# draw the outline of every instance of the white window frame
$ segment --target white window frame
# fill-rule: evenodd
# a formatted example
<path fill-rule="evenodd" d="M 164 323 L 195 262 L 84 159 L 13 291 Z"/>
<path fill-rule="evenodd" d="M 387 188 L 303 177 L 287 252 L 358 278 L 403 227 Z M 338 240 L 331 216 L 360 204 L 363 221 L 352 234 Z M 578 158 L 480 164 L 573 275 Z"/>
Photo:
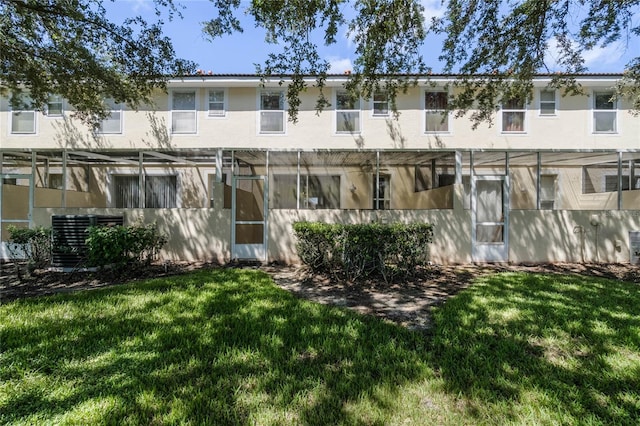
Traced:
<path fill-rule="evenodd" d="M 558 114 L 558 106 L 559 102 L 558 96 L 558 92 L 556 89 L 546 88 L 541 88 L 538 92 L 538 112 L 540 117 L 556 117 Z M 554 101 L 543 100 L 542 97 L 543 92 L 552 92 L 554 96 Z M 553 103 L 553 113 L 543 113 L 543 104 L 550 104 Z"/>
<path fill-rule="evenodd" d="M 287 130 L 286 123 L 286 99 L 284 90 L 273 88 L 275 89 L 263 89 L 258 91 L 257 100 L 257 107 L 258 111 L 257 118 L 257 129 L 259 135 L 285 135 Z M 280 113 L 282 120 L 282 130 L 262 130 L 262 117 L 264 112 L 273 113 Z M 263 94 L 273 95 L 278 94 L 280 98 L 279 105 L 282 109 L 263 109 L 262 98 Z"/>
<path fill-rule="evenodd" d="M 609 89 L 594 89 L 592 92 L 592 96 L 590 101 L 591 109 L 591 128 L 592 134 L 599 135 L 615 135 L 619 134 L 619 124 L 618 120 L 619 116 L 618 105 L 618 101 L 613 90 Z M 596 113 L 611 113 L 615 114 L 613 122 L 614 128 L 612 131 L 596 131 Z M 613 99 L 613 109 L 596 109 L 596 97 L 600 94 L 610 94 Z"/>
<path fill-rule="evenodd" d="M 429 93 L 441 93 L 445 94 L 448 107 L 449 95 L 450 95 L 449 91 L 443 88 L 433 88 L 435 89 L 424 90 L 422 94 L 421 104 L 422 108 L 422 118 L 423 122 L 422 129 L 422 133 L 430 135 L 432 134 L 447 135 L 452 133 L 452 127 L 451 113 L 446 111 L 446 109 L 432 108 L 427 108 L 427 102 L 426 98 Z M 429 113 L 433 114 L 438 113 L 443 116 L 446 112 L 446 122 L 447 130 L 427 130 L 428 121 L 427 116 Z"/>
<path fill-rule="evenodd" d="M 224 88 L 210 88 L 207 92 L 207 117 L 215 119 L 226 118 L 228 109 L 228 90 Z M 222 102 L 218 101 L 211 101 L 211 96 L 212 92 L 221 92 L 223 96 Z M 211 110 L 211 104 L 213 103 L 222 104 L 222 110 Z"/>
<path fill-rule="evenodd" d="M 34 135 L 38 133 L 38 129 L 37 110 L 33 107 L 30 109 L 16 109 L 10 108 L 9 115 L 9 131 L 11 135 L 18 136 L 27 136 Z M 33 131 L 15 131 L 13 124 L 14 115 L 23 113 L 29 113 L 33 115 Z M 25 105 L 31 102 L 30 97 L 24 97 L 23 102 L 24 100 Z"/>
<path fill-rule="evenodd" d="M 389 98 L 387 92 L 379 91 L 372 94 L 371 103 L 371 116 L 375 118 L 386 118 L 390 116 Z M 386 112 L 376 112 L 376 104 L 386 104 Z M 380 99 L 384 97 L 384 100 Z M 377 96 L 379 99 L 376 99 Z"/>
<path fill-rule="evenodd" d="M 59 118 L 64 116 L 64 100 L 61 95 L 54 94 L 50 94 L 46 106 L 46 116 L 49 118 Z M 51 104 L 58 104 L 60 105 L 59 109 L 61 113 L 51 113 Z"/>
<path fill-rule="evenodd" d="M 347 90 L 338 89 L 334 91 L 334 106 L 335 104 L 334 124 L 333 128 L 336 135 L 359 135 L 363 133 L 362 112 L 362 101 L 360 97 L 354 100 L 353 107 L 352 109 L 338 109 L 338 97 L 342 95 L 350 96 Z M 350 130 L 338 130 L 338 126 L 340 114 L 357 114 L 358 129 Z"/>
<path fill-rule="evenodd" d="M 115 135 L 123 133 L 124 125 L 124 109 L 122 103 L 116 103 L 112 100 L 105 100 L 105 104 L 113 106 L 109 111 L 109 116 L 99 124 L 101 125 L 95 130 L 96 134 L 107 135 Z M 104 121 L 108 121 L 114 112 L 119 113 L 119 123 L 118 130 L 114 131 L 104 131 L 102 128 Z"/>
<path fill-rule="evenodd" d="M 171 135 L 193 135 L 198 133 L 198 107 L 199 103 L 198 90 L 194 88 L 182 88 L 180 89 L 175 89 L 171 90 L 170 99 L 170 116 L 169 120 L 170 126 L 170 131 Z M 174 113 L 192 113 L 194 121 L 194 131 L 175 131 L 173 121 L 174 117 Z M 174 95 L 177 93 L 182 93 L 180 94 L 190 93 L 194 94 L 194 109 L 175 110 L 173 106 L 174 104 Z"/>
<path fill-rule="evenodd" d="M 505 108 L 505 103 L 501 101 L 500 118 L 500 133 L 503 134 L 517 135 L 520 134 L 527 134 L 528 130 L 527 100 L 522 98 L 522 108 Z M 505 122 L 505 115 L 510 113 L 515 113 L 519 114 L 522 113 L 522 130 L 504 130 Z"/>

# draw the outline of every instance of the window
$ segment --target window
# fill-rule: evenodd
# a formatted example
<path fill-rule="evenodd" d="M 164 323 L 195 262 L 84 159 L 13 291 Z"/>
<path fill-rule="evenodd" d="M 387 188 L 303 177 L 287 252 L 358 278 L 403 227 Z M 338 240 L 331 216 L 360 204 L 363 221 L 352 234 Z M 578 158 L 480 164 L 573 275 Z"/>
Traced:
<path fill-rule="evenodd" d="M 444 91 L 427 91 L 425 94 L 425 133 L 444 133 L 449 131 L 449 118 L 447 110 L 448 104 L 448 93 Z"/>
<path fill-rule="evenodd" d="M 346 91 L 341 90 L 336 92 L 336 133 L 360 133 L 361 129 L 360 122 L 360 98 L 354 97 Z"/>
<path fill-rule="evenodd" d="M 167 176 L 146 176 L 145 181 L 145 208 L 177 208 L 177 178 L 174 174 Z"/>
<path fill-rule="evenodd" d="M 389 106 L 388 97 L 386 93 L 377 92 L 373 96 L 373 116 L 385 117 L 389 115 Z"/>
<path fill-rule="evenodd" d="M 379 185 L 376 192 L 376 175 L 373 175 L 373 209 L 380 210 L 386 209 L 390 209 L 390 175 L 379 175 Z"/>
<path fill-rule="evenodd" d="M 557 175 L 541 175 L 540 186 L 540 209 L 548 210 L 552 210 L 555 208 L 556 190 Z"/>
<path fill-rule="evenodd" d="M 545 116 L 552 116 L 556 114 L 556 91 L 544 89 L 540 91 L 540 99 L 539 114 Z"/>
<path fill-rule="evenodd" d="M 145 208 L 173 208 L 177 207 L 177 177 L 173 175 L 165 176 L 145 176 Z M 139 177 L 136 175 L 122 175 L 120 176 L 114 176 L 114 204 L 116 208 L 139 208 Z"/>
<path fill-rule="evenodd" d="M 260 133 L 270 134 L 279 133 L 284 133 L 284 91 L 262 91 L 260 94 Z"/>
<path fill-rule="evenodd" d="M 27 98 L 23 99 L 24 105 L 23 109 L 15 109 L 11 111 L 11 134 L 32 134 L 36 133 L 36 114 L 35 109 L 31 106 L 31 99 Z"/>
<path fill-rule="evenodd" d="M 340 209 L 340 176 L 301 176 L 301 190 L 303 197 L 301 205 L 305 208 L 312 209 Z"/>
<path fill-rule="evenodd" d="M 3 184 L 8 185 L 17 185 L 17 179 L 15 178 L 3 178 L 2 181 Z"/>
<path fill-rule="evenodd" d="M 122 104 L 116 103 L 112 100 L 106 100 L 105 103 L 109 109 L 110 113 L 108 117 L 103 120 L 100 124 L 97 130 L 98 133 L 109 134 L 115 134 L 122 133 Z"/>
<path fill-rule="evenodd" d="M 593 133 L 616 133 L 617 131 L 616 121 L 617 111 L 616 101 L 614 97 L 614 93 L 610 91 L 603 92 L 594 92 L 593 99 Z"/>
<path fill-rule="evenodd" d="M 174 134 L 194 134 L 197 130 L 196 107 L 196 94 L 195 90 L 185 90 L 183 91 L 172 91 L 172 98 L 171 123 L 171 132 Z"/>
<path fill-rule="evenodd" d="M 216 174 L 209 174 L 208 178 L 209 184 L 209 208 L 215 208 L 215 197 L 214 190 L 217 184 L 216 179 L 217 178 Z M 220 185 L 225 185 L 228 177 L 227 173 L 222 173 Z M 227 207 L 226 203 L 223 201 L 223 208 L 231 208 L 230 207 L 230 199 L 229 202 L 229 206 Z M 227 194 L 224 194 L 226 191 L 223 189 L 223 200 L 227 198 Z M 229 192 L 229 200 L 231 194 Z"/>
<path fill-rule="evenodd" d="M 300 175 L 300 207 L 307 209 L 340 209 L 340 176 L 318 175 Z M 273 199 L 270 201 L 274 209 L 295 209 L 297 206 L 296 198 L 297 190 L 297 174 L 273 174 Z"/>
<path fill-rule="evenodd" d="M 604 192 L 618 192 L 618 175 L 605 175 L 605 185 Z M 622 175 L 622 184 L 621 191 L 627 191 L 630 189 L 629 184 L 629 175 Z"/>
<path fill-rule="evenodd" d="M 50 173 L 48 177 L 48 187 L 52 189 L 59 189 L 59 190 L 63 189 L 63 175 L 60 173 Z"/>
<path fill-rule="evenodd" d="M 61 117 L 63 114 L 63 98 L 59 95 L 50 95 L 47 104 L 47 116 L 52 117 Z"/>
<path fill-rule="evenodd" d="M 297 175 L 293 174 L 273 174 L 273 199 L 270 203 L 277 209 L 296 209 L 297 207 L 296 197 L 297 191 Z"/>
<path fill-rule="evenodd" d="M 114 195 L 113 193 L 114 205 L 117 208 L 135 208 L 140 207 L 139 202 L 139 179 L 137 175 L 128 175 L 126 176 L 114 176 Z"/>
<path fill-rule="evenodd" d="M 521 98 L 512 98 L 502 102 L 502 132 L 511 133 L 525 133 L 525 117 L 526 109 L 524 100 Z"/>
<path fill-rule="evenodd" d="M 445 158 L 441 159 L 432 159 L 429 164 L 416 165 L 414 172 L 414 192 L 419 192 L 451 185 L 455 184 L 455 165 L 450 164 L 450 158 Z"/>
<path fill-rule="evenodd" d="M 208 117 L 223 117 L 226 115 L 225 100 L 225 91 L 220 89 L 209 89 L 208 112 Z"/>

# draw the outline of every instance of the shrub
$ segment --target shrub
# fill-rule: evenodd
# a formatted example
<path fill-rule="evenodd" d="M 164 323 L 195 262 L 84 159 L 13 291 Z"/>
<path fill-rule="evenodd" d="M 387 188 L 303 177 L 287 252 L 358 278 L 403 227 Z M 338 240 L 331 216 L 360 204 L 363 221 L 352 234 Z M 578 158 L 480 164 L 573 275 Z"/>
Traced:
<path fill-rule="evenodd" d="M 148 264 L 157 257 L 159 250 L 167 243 L 167 238 L 158 231 L 156 224 L 137 224 L 129 226 L 92 226 L 88 228 L 88 236 L 86 240 L 88 251 L 88 265 L 102 267 L 109 265 L 121 266 L 127 264 Z"/>
<path fill-rule="evenodd" d="M 51 249 L 52 229 L 47 227 L 24 228 L 20 228 L 10 225 L 8 229 L 10 237 L 9 251 L 16 262 L 21 256 L 19 250 L 23 252 L 26 259 L 27 271 L 31 272 L 36 269 L 43 268 L 49 265 L 51 257 Z M 18 276 L 20 272 L 18 268 Z"/>
<path fill-rule="evenodd" d="M 412 224 L 384 224 L 376 223 L 351 225 L 298 222 L 293 225 L 294 233 L 297 239 L 296 248 L 301 261 L 315 271 L 339 274 L 349 280 L 354 280 L 379 275 L 387 281 L 412 275 L 417 267 L 428 262 L 429 254 L 428 244 L 433 240 L 433 228 L 431 224 L 416 223 Z"/>

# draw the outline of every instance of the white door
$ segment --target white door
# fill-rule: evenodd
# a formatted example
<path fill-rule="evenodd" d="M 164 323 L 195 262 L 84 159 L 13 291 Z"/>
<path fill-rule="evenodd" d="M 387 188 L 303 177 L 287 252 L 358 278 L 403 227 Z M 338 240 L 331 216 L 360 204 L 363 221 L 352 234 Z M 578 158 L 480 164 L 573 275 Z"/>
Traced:
<path fill-rule="evenodd" d="M 232 180 L 232 230 L 231 234 L 232 244 L 232 259 L 241 260 L 254 260 L 267 261 L 267 188 L 265 176 L 234 176 Z"/>
<path fill-rule="evenodd" d="M 472 180 L 472 256 L 474 262 L 508 262 L 508 180 L 506 176 L 475 176 Z"/>

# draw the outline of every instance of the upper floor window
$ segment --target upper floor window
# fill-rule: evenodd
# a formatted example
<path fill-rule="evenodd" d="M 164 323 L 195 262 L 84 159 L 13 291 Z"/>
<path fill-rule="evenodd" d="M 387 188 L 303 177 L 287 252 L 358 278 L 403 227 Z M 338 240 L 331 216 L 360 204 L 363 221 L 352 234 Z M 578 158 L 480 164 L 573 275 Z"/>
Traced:
<path fill-rule="evenodd" d="M 171 132 L 174 134 L 189 134 L 196 133 L 197 129 L 196 108 L 196 94 L 195 90 L 177 90 L 172 92 L 171 123 Z"/>
<path fill-rule="evenodd" d="M 502 106 L 502 132 L 511 133 L 523 133 L 526 131 L 525 126 L 526 104 L 524 98 L 516 97 L 503 101 Z"/>
<path fill-rule="evenodd" d="M 284 120 L 285 116 L 284 105 L 284 91 L 262 91 L 260 94 L 260 133 L 284 133 Z"/>
<path fill-rule="evenodd" d="M 444 133 L 449 131 L 449 118 L 447 110 L 448 106 L 448 92 L 444 91 L 427 91 L 424 98 L 425 104 L 425 133 Z"/>
<path fill-rule="evenodd" d="M 549 116 L 556 115 L 556 91 L 554 90 L 544 89 L 540 91 L 540 97 L 539 114 L 545 116 Z"/>
<path fill-rule="evenodd" d="M 614 93 L 611 91 L 602 91 L 593 93 L 593 133 L 617 133 L 617 110 L 617 104 Z"/>
<path fill-rule="evenodd" d="M 336 133 L 360 133 L 361 129 L 360 116 L 360 98 L 352 96 L 349 92 L 342 90 L 336 92 Z"/>
<path fill-rule="evenodd" d="M 61 117 L 63 114 L 63 100 L 62 96 L 53 94 L 49 96 L 47 104 L 47 116 L 52 117 Z"/>
<path fill-rule="evenodd" d="M 115 134 L 122 133 L 122 104 L 118 103 L 110 99 L 105 101 L 105 105 L 106 104 L 110 112 L 108 117 L 103 120 L 98 127 L 97 132 L 105 134 Z"/>
<path fill-rule="evenodd" d="M 376 92 L 373 96 L 373 116 L 389 116 L 389 105 L 388 94 L 381 92 Z"/>
<path fill-rule="evenodd" d="M 36 112 L 31 103 L 31 98 L 26 98 L 22 100 L 23 107 L 14 109 L 11 112 L 11 134 L 32 134 L 36 133 Z"/>
<path fill-rule="evenodd" d="M 221 89 L 209 89 L 208 110 L 208 117 L 224 117 L 226 114 L 225 90 Z"/>

